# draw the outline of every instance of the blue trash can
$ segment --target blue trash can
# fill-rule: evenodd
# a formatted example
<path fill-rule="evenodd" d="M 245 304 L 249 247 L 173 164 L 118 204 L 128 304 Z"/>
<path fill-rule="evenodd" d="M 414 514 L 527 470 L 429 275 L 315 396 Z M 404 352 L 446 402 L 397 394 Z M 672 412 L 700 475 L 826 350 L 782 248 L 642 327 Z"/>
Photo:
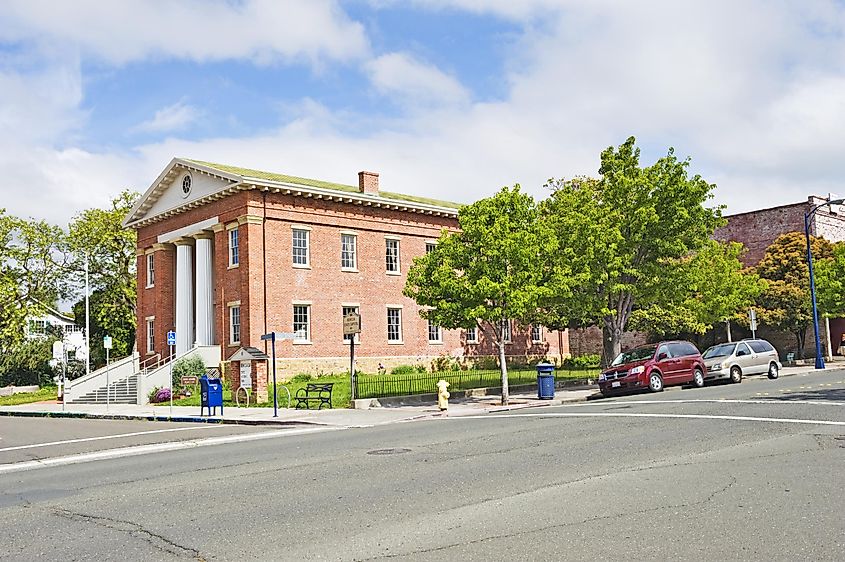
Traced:
<path fill-rule="evenodd" d="M 538 399 L 550 400 L 554 398 L 555 382 L 554 365 L 547 363 L 536 364 L 538 385 Z"/>
<path fill-rule="evenodd" d="M 203 410 L 208 408 L 208 415 L 212 415 L 212 406 L 214 409 L 214 415 L 216 415 L 216 410 L 219 405 L 221 412 L 221 417 L 223 413 L 223 403 L 222 392 L 223 388 L 222 381 L 218 378 L 208 378 L 205 374 L 200 378 L 201 392 L 201 415 L 203 415 Z"/>

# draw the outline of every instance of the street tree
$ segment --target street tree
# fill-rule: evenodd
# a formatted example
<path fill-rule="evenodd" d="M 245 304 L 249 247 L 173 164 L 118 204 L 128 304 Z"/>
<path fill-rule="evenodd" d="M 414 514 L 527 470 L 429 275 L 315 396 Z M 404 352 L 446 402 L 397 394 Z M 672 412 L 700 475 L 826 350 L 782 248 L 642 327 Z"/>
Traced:
<path fill-rule="evenodd" d="M 660 275 L 646 282 L 644 293 L 646 305 L 635 309 L 632 313 L 631 322 L 632 327 L 659 335 L 701 334 L 724 322 L 730 340 L 730 321 L 743 314 L 764 289 L 764 284 L 753 270 L 745 269 L 740 259 L 744 246 L 735 242 L 725 243 L 709 240 L 702 248 L 682 258 L 667 261 Z"/>
<path fill-rule="evenodd" d="M 112 335 L 115 355 L 131 352 L 135 338 L 136 316 L 136 234 L 134 230 L 123 228 L 122 223 L 137 198 L 136 193 L 125 190 L 112 200 L 110 207 L 105 209 L 94 208 L 83 211 L 72 220 L 69 226 L 68 245 L 72 258 L 69 264 L 68 286 L 78 294 L 84 285 L 86 257 L 88 261 L 90 290 L 97 296 L 90 299 L 90 313 L 93 325 L 97 327 L 98 335 Z M 84 307 L 74 306 L 75 318 L 78 324 L 84 325 Z M 96 345 L 91 345 L 92 356 L 97 358 Z M 92 342 L 96 341 L 92 330 Z"/>
<path fill-rule="evenodd" d="M 554 191 L 545 206 L 545 212 L 576 218 L 576 234 L 567 234 L 560 246 L 571 248 L 585 267 L 579 288 L 571 301 L 570 312 L 574 317 L 591 319 L 603 329 L 605 362 L 621 353 L 622 336 L 636 307 L 647 308 L 657 296 L 653 288 L 655 280 L 666 274 L 667 265 L 704 247 L 717 226 L 721 224 L 721 209 L 705 207 L 715 188 L 698 175 L 690 176 L 688 170 L 690 159 L 679 160 L 672 149 L 654 164 L 644 168 L 640 166 L 640 151 L 632 137 L 617 148 L 609 147 L 601 153 L 600 177 L 596 179 L 551 180 L 547 185 Z M 566 257 L 556 263 L 567 268 Z"/>
<path fill-rule="evenodd" d="M 829 317 L 845 317 L 845 243 L 837 243 L 832 245 L 832 253 L 830 258 L 817 261 L 814 265 L 815 280 L 817 292 L 817 305 L 820 312 Z"/>
<path fill-rule="evenodd" d="M 794 232 L 780 235 L 766 250 L 763 258 L 757 266 L 757 272 L 761 279 L 766 280 L 766 288 L 759 296 L 757 302 L 760 321 L 778 329 L 791 332 L 796 339 L 798 357 L 803 358 L 807 330 L 812 321 L 812 308 L 806 254 L 806 241 L 804 233 Z M 833 257 L 833 246 L 826 239 L 811 236 L 811 246 L 815 263 L 824 269 L 823 263 Z"/>
<path fill-rule="evenodd" d="M 541 300 L 549 296 L 551 289 L 545 284 L 541 257 L 555 250 L 555 238 L 544 222 L 538 220 L 538 207 L 534 200 L 517 186 L 504 188 L 495 195 L 461 208 L 459 212 L 459 232 L 444 231 L 433 251 L 415 259 L 409 271 L 404 293 L 422 307 L 421 316 L 447 329 L 475 327 L 497 346 L 502 382 L 502 404 L 508 404 L 508 385 L 505 347 L 506 337 L 512 321 L 526 321 L 535 314 Z"/>
<path fill-rule="evenodd" d="M 14 346 L 23 343 L 27 318 L 42 314 L 48 306 L 54 306 L 63 295 L 60 284 L 66 262 L 65 235 L 61 228 L 39 220 L 21 218 L 9 215 L 0 208 L 0 353 L 7 353 Z"/>

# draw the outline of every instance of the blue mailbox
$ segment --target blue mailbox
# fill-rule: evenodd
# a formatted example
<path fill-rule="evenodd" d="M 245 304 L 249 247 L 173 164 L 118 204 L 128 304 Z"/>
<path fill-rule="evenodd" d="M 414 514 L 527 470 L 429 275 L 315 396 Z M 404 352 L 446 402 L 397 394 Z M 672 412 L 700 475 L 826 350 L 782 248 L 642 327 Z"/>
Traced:
<path fill-rule="evenodd" d="M 214 415 L 216 415 L 216 410 L 219 405 L 222 417 L 223 413 L 223 401 L 222 390 L 223 386 L 220 378 L 208 378 L 206 374 L 200 378 L 201 392 L 201 415 L 203 415 L 203 409 L 208 408 L 208 415 L 212 415 L 211 407 L 214 407 Z"/>
<path fill-rule="evenodd" d="M 554 365 L 547 363 L 540 363 L 536 365 L 538 381 L 538 399 L 550 400 L 554 398 L 555 384 L 555 380 Z"/>

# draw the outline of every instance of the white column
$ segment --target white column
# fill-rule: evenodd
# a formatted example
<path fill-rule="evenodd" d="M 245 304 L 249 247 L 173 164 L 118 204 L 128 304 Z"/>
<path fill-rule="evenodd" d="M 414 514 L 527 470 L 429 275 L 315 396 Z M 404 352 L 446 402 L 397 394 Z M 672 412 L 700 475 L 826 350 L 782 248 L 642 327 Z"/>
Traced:
<path fill-rule="evenodd" d="M 213 341 L 213 299 L 212 236 L 209 232 L 195 236 L 196 242 L 196 345 L 211 345 Z"/>
<path fill-rule="evenodd" d="M 184 239 L 175 240 L 176 248 L 176 328 L 177 335 L 176 356 L 180 356 L 192 348 L 194 340 L 194 329 L 193 315 L 194 311 L 193 300 L 193 286 L 192 247 L 189 239 Z"/>

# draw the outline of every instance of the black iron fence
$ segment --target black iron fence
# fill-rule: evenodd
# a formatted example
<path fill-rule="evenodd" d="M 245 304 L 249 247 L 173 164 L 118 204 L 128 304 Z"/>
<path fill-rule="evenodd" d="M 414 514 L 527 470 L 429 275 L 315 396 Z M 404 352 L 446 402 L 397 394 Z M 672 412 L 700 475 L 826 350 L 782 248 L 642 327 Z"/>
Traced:
<path fill-rule="evenodd" d="M 355 375 L 355 397 L 362 399 L 437 393 L 436 383 L 442 379 L 450 383 L 449 391 L 501 386 L 501 372 L 497 370 L 477 370 L 443 371 L 430 373 L 388 374 L 375 375 L 371 374 Z M 533 384 L 537 382 L 537 370 L 533 369 L 516 369 L 508 371 L 509 385 Z M 599 369 L 564 369 L 556 370 L 556 379 L 597 378 Z"/>

